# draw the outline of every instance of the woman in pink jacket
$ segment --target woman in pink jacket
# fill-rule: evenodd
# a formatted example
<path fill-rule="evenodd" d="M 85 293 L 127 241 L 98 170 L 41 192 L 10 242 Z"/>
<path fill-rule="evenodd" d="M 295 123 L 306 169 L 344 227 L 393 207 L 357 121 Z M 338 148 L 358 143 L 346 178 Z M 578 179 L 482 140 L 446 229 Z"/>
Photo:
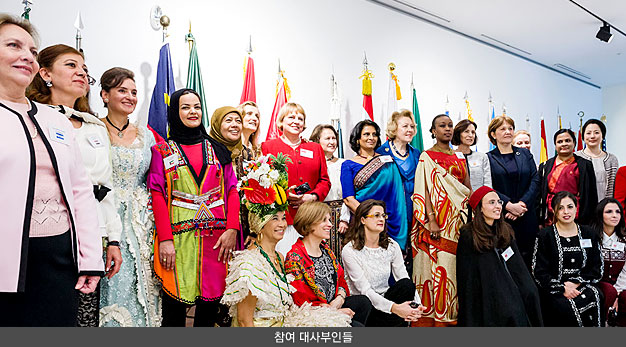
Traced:
<path fill-rule="evenodd" d="M 76 326 L 78 292 L 92 293 L 104 271 L 100 234 L 98 229 L 96 204 L 91 183 L 86 174 L 71 124 L 65 116 L 45 105 L 30 101 L 25 96 L 25 91 L 39 69 L 36 59 L 37 47 L 33 38 L 34 29 L 28 23 L 4 14 L 0 15 L 0 144 L 5 150 L 0 151 L 0 161 L 3 165 L 0 175 L 0 190 L 4 193 L 0 203 L 0 217 L 3 222 L 2 242 L 0 242 L 0 326 Z"/>

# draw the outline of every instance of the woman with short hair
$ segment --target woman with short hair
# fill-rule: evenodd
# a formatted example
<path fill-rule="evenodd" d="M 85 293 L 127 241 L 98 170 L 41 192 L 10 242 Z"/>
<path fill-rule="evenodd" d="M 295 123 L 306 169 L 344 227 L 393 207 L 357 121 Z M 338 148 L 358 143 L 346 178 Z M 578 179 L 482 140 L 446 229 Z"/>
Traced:
<path fill-rule="evenodd" d="M 524 130 L 516 130 L 513 136 L 513 145 L 519 148 L 524 148 L 529 150 L 530 152 L 531 148 L 531 135 L 528 131 Z"/>
<path fill-rule="evenodd" d="M 451 141 L 452 145 L 458 146 L 456 151 L 462 153 L 465 157 L 472 190 L 477 189 L 482 186 L 492 187 L 492 179 L 489 159 L 485 153 L 472 151 L 471 146 L 475 146 L 477 142 L 477 137 L 476 133 L 477 127 L 476 123 L 467 119 L 465 119 L 458 122 L 454 128 L 452 140 Z"/>
<path fill-rule="evenodd" d="M 588 119 L 582 127 L 582 133 L 584 141 L 587 146 L 583 149 L 575 152 L 575 154 L 592 162 L 595 175 L 597 192 L 599 201 L 605 198 L 614 196 L 616 174 L 619 167 L 619 162 L 616 156 L 603 150 L 603 146 L 606 138 L 606 127 L 604 123 L 597 119 Z"/>

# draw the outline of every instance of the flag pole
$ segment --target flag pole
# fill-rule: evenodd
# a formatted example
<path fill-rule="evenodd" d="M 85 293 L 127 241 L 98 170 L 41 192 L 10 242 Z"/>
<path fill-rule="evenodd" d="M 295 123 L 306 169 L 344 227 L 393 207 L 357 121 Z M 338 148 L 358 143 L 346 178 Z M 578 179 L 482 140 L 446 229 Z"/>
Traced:
<path fill-rule="evenodd" d="M 192 34 L 191 27 L 191 19 L 189 22 L 189 31 L 187 35 L 186 36 L 186 40 L 189 45 L 189 52 L 191 53 L 193 46 L 195 40 Z"/>
<path fill-rule="evenodd" d="M 24 11 L 21 15 L 21 16 L 24 20 L 29 21 L 29 16 L 31 9 L 30 4 L 31 6 L 32 2 L 28 0 L 23 0 L 22 3 L 23 5 L 24 3 Z"/>
<path fill-rule="evenodd" d="M 165 43 L 165 39 L 170 35 L 167 32 L 167 28 L 169 27 L 170 23 L 170 18 L 166 15 L 162 15 L 160 18 L 160 23 L 162 27 L 163 30 L 162 35 L 162 42 Z"/>

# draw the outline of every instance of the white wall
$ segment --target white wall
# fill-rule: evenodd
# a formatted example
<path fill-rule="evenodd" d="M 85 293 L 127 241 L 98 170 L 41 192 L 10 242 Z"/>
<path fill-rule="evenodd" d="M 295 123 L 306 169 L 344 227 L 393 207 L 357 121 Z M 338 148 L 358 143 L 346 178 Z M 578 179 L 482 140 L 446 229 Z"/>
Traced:
<path fill-rule="evenodd" d="M 468 92 L 480 135 L 479 150 L 486 151 L 489 145 L 485 134 L 488 114 L 487 97 L 491 91 L 499 113 L 504 102 L 509 115 L 516 120 L 517 129 L 526 128 L 526 114 L 531 118 L 533 153 L 539 157 L 539 116 L 545 116 L 550 153 L 554 153 L 551 136 L 556 129 L 556 109 L 560 107 L 564 125 L 577 129 L 577 112 L 583 110 L 587 116 L 599 117 L 602 110 L 602 99 L 600 90 L 481 44 L 364 0 L 299 0 L 159 1 L 138 0 L 97 2 L 73 0 L 35 1 L 30 18 L 42 34 L 42 47 L 57 43 L 75 44 L 73 24 L 77 11 L 81 11 L 85 27 L 82 34 L 87 63 L 93 76 L 97 78 L 109 67 L 123 66 L 136 72 L 140 98 L 136 113 L 147 113 L 155 78 L 155 69 L 161 44 L 161 33 L 151 29 L 148 18 L 150 8 L 157 2 L 171 19 L 170 36 L 176 86 L 182 87 L 186 78 L 188 47 L 184 40 L 191 19 L 193 33 L 196 38 L 209 111 L 226 104 L 238 104 L 243 81 L 243 64 L 248 41 L 248 35 L 252 34 L 256 75 L 257 98 L 262 116 L 262 129 L 265 134 L 275 97 L 277 62 L 279 57 L 292 91 L 292 100 L 302 104 L 308 114 L 306 136 L 317 123 L 329 122 L 330 74 L 334 71 L 343 95 L 344 108 L 353 119 L 361 117 L 361 82 L 358 78 L 362 70 L 363 51 L 367 51 L 368 60 L 375 76 L 373 83 L 374 110 L 380 117 L 386 108 L 388 82 L 387 63 L 395 62 L 404 98 L 399 103 L 400 107 L 411 108 L 410 80 L 413 72 L 426 139 L 433 116 L 443 112 L 446 95 L 450 97 L 450 112 L 454 121 L 465 108 L 463 96 Z M 13 1 L 2 9 L 15 14 L 22 13 L 19 1 Z M 99 113 L 105 112 L 95 97 L 91 103 Z M 344 127 L 346 142 L 350 129 Z"/>
<path fill-rule="evenodd" d="M 622 166 L 626 164 L 626 148 L 624 138 L 626 127 L 626 84 L 602 88 L 602 108 L 603 112 L 607 117 L 607 150 L 617 156 Z"/>

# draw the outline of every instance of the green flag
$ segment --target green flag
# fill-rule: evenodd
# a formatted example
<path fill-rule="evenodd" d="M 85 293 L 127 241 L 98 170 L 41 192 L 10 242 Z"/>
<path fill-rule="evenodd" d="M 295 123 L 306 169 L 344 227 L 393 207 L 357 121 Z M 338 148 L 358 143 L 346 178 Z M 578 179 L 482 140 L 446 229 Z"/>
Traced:
<path fill-rule="evenodd" d="M 188 68 L 187 83 L 187 88 L 195 90 L 199 94 L 201 98 L 202 108 L 202 123 L 205 128 L 210 128 L 210 117 L 206 110 L 206 105 L 203 87 L 202 77 L 199 63 L 195 40 L 191 32 L 186 35 L 186 40 L 192 42 L 192 46 L 190 52 Z"/>
<path fill-rule="evenodd" d="M 411 142 L 411 144 L 414 148 L 419 150 L 420 152 L 424 152 L 423 136 L 420 116 L 418 106 L 415 87 L 412 88 L 413 96 L 413 107 L 412 111 L 415 119 L 416 127 L 416 134 Z"/>

